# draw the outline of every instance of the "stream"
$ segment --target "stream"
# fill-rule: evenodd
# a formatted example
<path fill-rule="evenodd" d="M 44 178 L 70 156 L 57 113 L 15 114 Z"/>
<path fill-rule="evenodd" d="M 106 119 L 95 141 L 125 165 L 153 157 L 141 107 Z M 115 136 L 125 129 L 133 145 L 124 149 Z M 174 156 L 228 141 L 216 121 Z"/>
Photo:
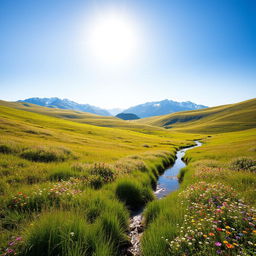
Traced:
<path fill-rule="evenodd" d="M 182 159 L 184 156 L 186 151 L 200 146 L 203 144 L 199 141 L 195 141 L 196 145 L 181 149 L 181 150 L 177 151 L 176 155 L 176 159 L 173 165 L 165 170 L 162 175 L 160 175 L 158 180 L 157 187 L 154 193 L 158 200 L 166 196 L 173 191 L 177 190 L 179 187 L 179 183 L 177 175 L 178 175 L 180 170 L 186 166 L 186 163 Z M 143 233 L 143 229 L 144 229 L 142 221 L 142 215 L 144 208 L 142 208 L 133 214 L 130 220 L 130 231 L 129 236 L 131 240 L 131 246 L 128 250 L 126 254 L 128 256 L 137 256 L 141 255 L 140 246 L 140 240 Z"/>

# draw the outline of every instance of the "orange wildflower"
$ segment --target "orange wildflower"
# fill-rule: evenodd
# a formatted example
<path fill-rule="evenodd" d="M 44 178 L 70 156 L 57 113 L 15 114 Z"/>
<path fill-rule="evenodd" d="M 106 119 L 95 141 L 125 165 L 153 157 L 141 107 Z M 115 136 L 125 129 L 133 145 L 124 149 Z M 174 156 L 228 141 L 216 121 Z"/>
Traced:
<path fill-rule="evenodd" d="M 235 247 L 231 244 L 227 243 L 226 246 L 228 248 L 233 248 Z"/>

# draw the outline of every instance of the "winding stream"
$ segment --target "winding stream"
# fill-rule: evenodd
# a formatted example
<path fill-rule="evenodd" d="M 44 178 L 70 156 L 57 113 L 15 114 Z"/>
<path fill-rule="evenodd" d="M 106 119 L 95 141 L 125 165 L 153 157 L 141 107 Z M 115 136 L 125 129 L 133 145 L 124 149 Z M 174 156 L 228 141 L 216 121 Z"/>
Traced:
<path fill-rule="evenodd" d="M 163 174 L 159 177 L 156 190 L 154 193 L 158 199 L 160 199 L 166 196 L 173 191 L 177 190 L 179 187 L 179 183 L 177 175 L 178 175 L 180 170 L 186 166 L 186 163 L 182 159 L 184 156 L 186 151 L 200 146 L 203 144 L 199 141 L 195 141 L 196 145 L 181 149 L 181 150 L 177 151 L 176 155 L 176 159 L 173 165 L 165 170 Z M 130 222 L 130 229 L 131 231 L 129 235 L 131 240 L 131 246 L 128 250 L 128 252 L 126 255 L 140 256 L 140 239 L 142 235 L 143 231 L 142 217 L 142 213 L 144 209 L 142 208 L 137 212 L 132 215 Z"/>

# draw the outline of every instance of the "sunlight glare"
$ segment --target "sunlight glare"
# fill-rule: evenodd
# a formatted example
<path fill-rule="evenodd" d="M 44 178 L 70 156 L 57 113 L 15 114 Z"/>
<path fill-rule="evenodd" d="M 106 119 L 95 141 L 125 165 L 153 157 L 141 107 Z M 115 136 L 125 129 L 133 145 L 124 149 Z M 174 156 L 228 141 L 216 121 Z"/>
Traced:
<path fill-rule="evenodd" d="M 99 15 L 95 18 L 93 20 L 90 26 L 88 37 L 89 41 L 89 47 L 90 53 L 95 60 L 99 62 L 105 66 L 117 66 L 127 64 L 132 60 L 136 53 L 136 49 L 138 44 L 136 32 L 135 27 L 132 21 L 127 16 L 120 13 L 114 12 L 104 13 L 104 15 Z"/>

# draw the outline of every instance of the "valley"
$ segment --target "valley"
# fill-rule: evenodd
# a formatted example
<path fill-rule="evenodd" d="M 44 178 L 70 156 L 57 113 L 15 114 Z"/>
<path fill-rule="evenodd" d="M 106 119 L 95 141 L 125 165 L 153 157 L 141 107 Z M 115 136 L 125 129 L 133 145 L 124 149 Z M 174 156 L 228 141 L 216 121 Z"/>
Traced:
<path fill-rule="evenodd" d="M 255 201 L 256 177 L 256 100 L 252 99 L 241 103 L 177 113 L 128 121 L 109 116 L 101 116 L 83 112 L 44 107 L 28 103 L 0 101 L 0 217 L 0 256 L 15 255 L 40 256 L 50 255 L 95 256 L 135 255 L 152 256 L 185 255 L 253 255 L 256 251 L 256 239 L 255 230 L 256 220 Z M 154 191 L 164 177 L 163 173 L 175 163 L 177 151 L 195 145 L 195 141 L 199 141 L 203 145 L 189 150 L 182 157 L 187 166 L 178 169 L 179 184 L 176 179 L 175 191 L 165 194 L 160 201 Z M 131 227 L 129 222 L 132 214 L 144 207 L 142 216 L 143 234 L 141 238 L 140 253 L 129 250 L 131 243 Z"/>

